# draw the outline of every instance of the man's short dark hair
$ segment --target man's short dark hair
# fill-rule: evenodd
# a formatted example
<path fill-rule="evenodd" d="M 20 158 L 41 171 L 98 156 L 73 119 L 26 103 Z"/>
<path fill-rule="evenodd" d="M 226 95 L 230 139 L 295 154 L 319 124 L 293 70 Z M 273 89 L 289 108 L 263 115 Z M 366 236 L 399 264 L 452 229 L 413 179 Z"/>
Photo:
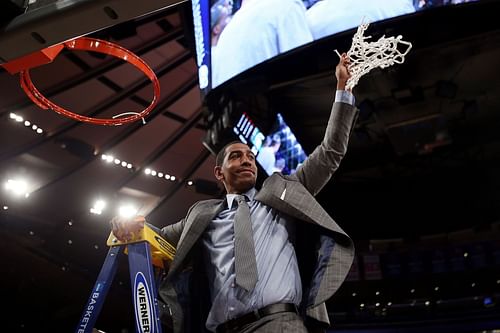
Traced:
<path fill-rule="evenodd" d="M 235 140 L 231 142 L 230 142 L 220 149 L 216 156 L 216 166 L 222 166 L 226 153 L 226 149 L 230 146 L 237 143 L 242 143 L 241 141 Z"/>

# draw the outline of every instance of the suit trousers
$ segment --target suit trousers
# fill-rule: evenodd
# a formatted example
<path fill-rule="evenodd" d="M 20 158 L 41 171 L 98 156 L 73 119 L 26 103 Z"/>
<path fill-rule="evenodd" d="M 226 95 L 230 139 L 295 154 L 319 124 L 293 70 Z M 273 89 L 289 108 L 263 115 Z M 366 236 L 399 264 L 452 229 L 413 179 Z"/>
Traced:
<path fill-rule="evenodd" d="M 300 316 L 295 313 L 291 312 L 283 312 L 263 317 L 256 321 L 249 324 L 241 329 L 238 333 L 308 333 L 308 331 L 304 325 L 303 320 Z"/>

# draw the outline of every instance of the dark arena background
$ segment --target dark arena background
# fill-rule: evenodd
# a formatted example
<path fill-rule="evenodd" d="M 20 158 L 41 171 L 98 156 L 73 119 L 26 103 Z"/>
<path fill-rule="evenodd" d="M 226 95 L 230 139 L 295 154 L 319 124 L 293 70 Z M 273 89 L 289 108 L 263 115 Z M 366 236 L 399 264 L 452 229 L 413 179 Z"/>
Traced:
<path fill-rule="evenodd" d="M 281 171 L 290 173 L 322 139 L 335 91 L 336 51 L 347 52 L 358 24 L 345 27 L 254 64 L 215 86 L 212 75 L 225 61 L 220 49 L 209 48 L 209 8 L 215 1 L 121 0 L 2 0 L 0 6 L 0 65 L 82 35 L 110 41 L 134 52 L 150 65 L 161 83 L 161 96 L 156 107 L 145 120 L 119 126 L 100 126 L 79 122 L 36 106 L 21 89 L 18 76 L 0 67 L 0 250 L 2 261 L 1 285 L 4 302 L 0 324 L 1 332 L 74 332 L 107 252 L 108 222 L 120 208 L 145 215 L 152 224 L 160 227 L 178 221 L 195 201 L 224 195 L 213 176 L 214 154 L 222 145 L 238 138 L 252 145 L 257 153 L 275 137 L 282 143 L 276 157 L 285 161 Z M 401 35 L 414 46 L 403 64 L 374 70 L 362 78 L 353 91 L 360 114 L 340 169 L 319 195 L 317 200 L 353 239 L 357 249 L 355 261 L 346 281 L 327 305 L 334 332 L 370 333 L 403 332 L 500 332 L 500 23 L 500 1 L 410 1 L 412 11 L 372 20 L 366 34 L 376 38 Z M 76 113 L 106 119 L 123 112 L 139 112 L 148 106 L 153 96 L 150 80 L 130 64 L 104 54 L 63 49 L 53 62 L 31 69 L 32 81 L 47 98 Z M 122 260 L 95 328 L 103 332 L 134 332 L 134 314 L 127 261 Z M 260 168 L 258 184 L 267 177 L 267 170 Z M 318 4 L 314 1 L 303 1 L 308 11 Z M 363 8 L 352 0 L 349 11 Z M 230 1 L 234 13 L 242 1 Z"/>

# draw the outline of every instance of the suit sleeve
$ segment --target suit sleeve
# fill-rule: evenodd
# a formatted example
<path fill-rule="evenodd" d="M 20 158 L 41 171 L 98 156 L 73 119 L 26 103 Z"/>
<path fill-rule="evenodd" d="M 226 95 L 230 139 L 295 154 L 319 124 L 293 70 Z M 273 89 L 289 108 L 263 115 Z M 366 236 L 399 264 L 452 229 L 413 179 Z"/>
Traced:
<path fill-rule="evenodd" d="M 160 234 L 172 245 L 175 247 L 177 247 L 184 225 L 184 223 L 185 219 L 183 219 L 178 222 L 164 227 L 160 230 Z"/>
<path fill-rule="evenodd" d="M 354 106 L 341 102 L 335 102 L 332 107 L 328 123 L 322 143 L 315 149 L 301 166 L 297 170 L 295 175 L 298 179 L 312 195 L 316 195 L 324 186 L 338 168 L 342 159 L 346 152 L 350 135 L 358 114 L 358 110 Z"/>
<path fill-rule="evenodd" d="M 176 223 L 168 225 L 162 228 L 159 232 L 163 238 L 165 238 L 169 243 L 175 247 L 177 247 L 177 245 L 184 229 L 185 222 L 187 219 L 192 210 L 196 205 L 195 203 L 194 205 L 190 207 L 187 213 L 185 218 Z"/>

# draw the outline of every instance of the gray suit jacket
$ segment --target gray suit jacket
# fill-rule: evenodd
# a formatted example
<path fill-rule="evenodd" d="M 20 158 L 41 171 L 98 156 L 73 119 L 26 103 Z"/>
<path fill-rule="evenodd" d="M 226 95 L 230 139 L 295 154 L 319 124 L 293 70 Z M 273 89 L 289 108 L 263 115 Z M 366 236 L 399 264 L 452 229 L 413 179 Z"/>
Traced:
<path fill-rule="evenodd" d="M 297 232 L 297 242 L 295 246 L 301 272 L 304 298 L 301 307 L 307 316 L 317 322 L 329 324 L 328 316 L 324 302 L 334 294 L 344 280 L 353 261 L 354 251 L 352 240 L 321 207 L 314 197 L 328 181 L 336 170 L 347 149 L 348 141 L 358 113 L 354 107 L 343 103 L 334 103 L 323 141 L 297 170 L 294 175 L 286 176 L 276 173 L 266 179 L 255 199 L 288 215 L 298 221 L 297 225 L 306 229 L 302 232 Z M 199 240 L 205 229 L 212 220 L 223 208 L 223 200 L 217 199 L 198 202 L 190 208 L 185 218 L 179 222 L 161 229 L 163 236 L 177 247 L 177 252 L 166 277 L 159 288 L 159 296 L 167 305 L 171 315 L 175 332 L 202 331 L 210 304 L 196 310 L 192 309 L 203 300 L 207 300 L 208 290 L 207 281 L 201 282 L 200 278 L 193 278 L 192 282 L 187 282 L 191 272 L 201 271 Z M 194 287 L 199 289 L 195 297 L 192 291 Z M 299 236 L 307 232 L 307 240 Z M 201 325 L 192 322 L 199 321 Z M 307 269 L 301 268 L 309 265 Z"/>

